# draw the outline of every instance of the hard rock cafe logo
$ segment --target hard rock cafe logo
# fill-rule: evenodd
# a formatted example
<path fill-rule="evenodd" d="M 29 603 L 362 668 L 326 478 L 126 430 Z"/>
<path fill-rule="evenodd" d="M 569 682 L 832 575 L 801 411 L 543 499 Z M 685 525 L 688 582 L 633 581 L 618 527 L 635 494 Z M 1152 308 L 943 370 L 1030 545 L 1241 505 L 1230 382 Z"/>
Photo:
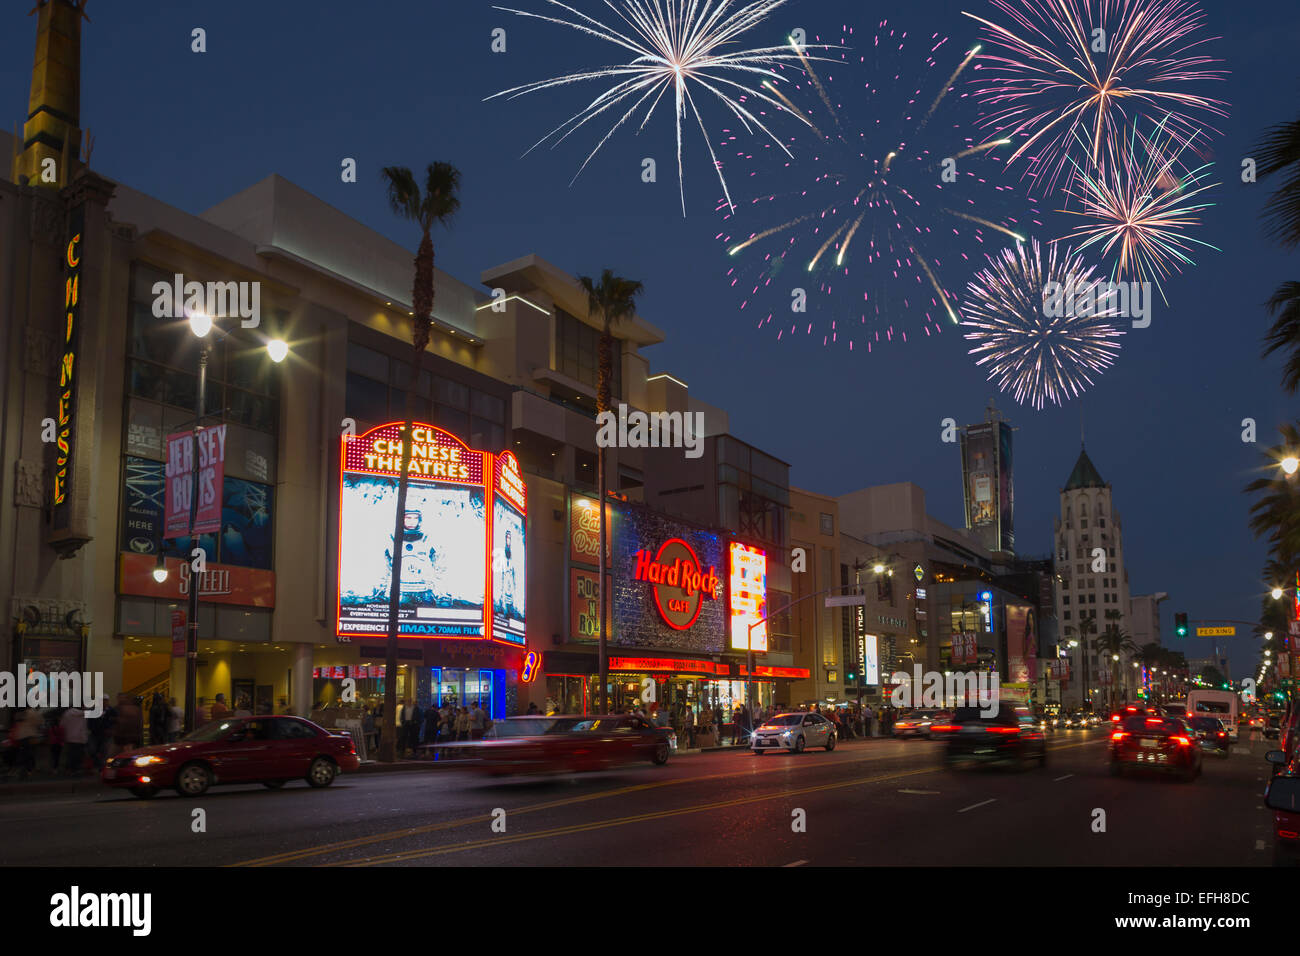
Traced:
<path fill-rule="evenodd" d="M 704 599 L 715 600 L 721 585 L 714 566 L 704 570 L 696 554 L 689 544 L 680 538 L 673 538 L 666 541 L 653 558 L 649 549 L 636 552 L 634 579 L 651 583 L 656 603 L 661 616 L 668 625 L 679 630 L 689 629 L 698 618 Z"/>

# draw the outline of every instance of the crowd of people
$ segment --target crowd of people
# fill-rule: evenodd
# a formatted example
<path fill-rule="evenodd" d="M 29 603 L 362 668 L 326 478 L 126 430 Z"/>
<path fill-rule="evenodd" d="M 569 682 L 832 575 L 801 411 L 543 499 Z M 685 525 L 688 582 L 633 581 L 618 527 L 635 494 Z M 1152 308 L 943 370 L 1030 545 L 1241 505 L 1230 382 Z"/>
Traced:
<path fill-rule="evenodd" d="M 491 717 L 480 701 L 475 700 L 470 706 L 460 706 L 446 701 L 442 705 L 422 708 L 413 700 L 399 704 L 397 711 L 397 752 L 399 757 L 419 757 L 424 749 L 433 745 L 463 741 L 481 740 L 492 725 Z M 361 720 L 368 748 L 372 752 L 378 748 L 384 722 L 384 704 L 380 702 L 373 705 L 364 705 Z"/>

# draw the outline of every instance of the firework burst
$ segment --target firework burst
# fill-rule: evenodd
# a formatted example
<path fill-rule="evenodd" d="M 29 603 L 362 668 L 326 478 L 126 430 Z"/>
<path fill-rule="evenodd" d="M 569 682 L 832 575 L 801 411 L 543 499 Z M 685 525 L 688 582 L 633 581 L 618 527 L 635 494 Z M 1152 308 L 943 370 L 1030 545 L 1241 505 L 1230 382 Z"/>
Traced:
<path fill-rule="evenodd" d="M 1180 157 L 1192 145 L 1167 131 L 1167 121 L 1161 121 L 1149 137 L 1133 129 L 1124 142 L 1109 142 L 1100 167 L 1090 170 L 1078 166 L 1069 194 L 1081 204 L 1078 210 L 1062 210 L 1089 221 L 1076 227 L 1064 240 L 1079 240 L 1078 251 L 1099 245 L 1101 256 L 1115 255 L 1112 277 L 1148 281 L 1162 289 L 1161 282 L 1183 266 L 1195 265 L 1189 254 L 1194 245 L 1217 250 L 1212 244 L 1184 234 L 1186 229 L 1201 224 L 1200 212 L 1213 205 L 1202 197 L 1217 184 L 1207 181 L 1213 162 L 1184 171 Z"/>
<path fill-rule="evenodd" d="M 726 276 L 744 295 L 740 308 L 758 307 L 758 326 L 773 325 L 779 337 L 795 333 L 822 336 L 824 345 L 873 346 L 899 338 L 906 341 L 916 319 L 927 335 L 958 322 L 958 297 L 945 286 L 944 276 L 955 267 L 966 277 L 986 238 L 1021 240 L 1028 223 L 1005 212 L 1014 205 L 1028 218 L 1035 214 L 1029 203 L 1015 198 L 1013 187 L 997 184 L 1001 170 L 992 149 L 1005 143 L 976 143 L 946 107 L 957 99 L 948 95 L 978 49 L 958 49 L 940 34 L 926 33 L 909 40 L 907 32 L 882 22 L 860 52 L 840 52 L 833 68 L 807 62 L 781 97 L 789 110 L 803 113 L 816 131 L 793 162 L 767 149 L 756 164 L 748 142 L 738 145 L 739 162 L 753 164 L 755 189 L 763 189 L 764 175 L 775 173 L 781 184 L 735 210 L 721 202 L 725 231 L 719 234 L 733 262 Z M 791 292 L 809 285 L 807 310 L 830 313 L 827 323 L 800 320 L 785 326 L 774 316 L 791 307 Z M 853 31 L 847 28 L 836 50 L 854 47 Z M 733 135 L 722 145 L 730 150 L 738 138 Z"/>
<path fill-rule="evenodd" d="M 584 107 L 533 145 L 525 154 L 550 141 L 554 147 L 594 120 L 613 121 L 575 174 L 574 181 L 622 125 L 645 108 L 638 130 L 643 130 L 663 99 L 671 90 L 676 124 L 676 152 L 683 217 L 685 213 L 683 153 L 683 121 L 695 120 L 703 135 L 729 206 L 730 192 L 696 99 L 699 90 L 710 94 L 752 134 L 757 130 L 789 153 L 765 122 L 763 104 L 783 114 L 787 107 L 760 82 L 780 79 L 772 68 L 785 62 L 805 62 L 811 58 L 793 44 L 727 51 L 742 35 L 763 23 L 785 0 L 753 0 L 741 6 L 730 0 L 603 0 L 622 22 L 621 26 L 608 25 L 558 0 L 545 1 L 573 19 L 502 7 L 495 9 L 563 26 L 606 41 L 633 55 L 627 63 L 567 74 L 507 89 L 486 98 L 511 98 L 586 81 L 611 81 L 611 85 Z"/>
<path fill-rule="evenodd" d="M 1093 377 L 1112 365 L 1119 351 L 1117 311 L 1107 289 L 1080 256 L 1071 251 L 1058 255 L 1057 247 L 1049 244 L 1045 257 L 1037 239 L 988 257 L 989 265 L 969 282 L 962 308 L 963 326 L 973 329 L 963 337 L 975 345 L 968 351 L 1003 393 L 1010 392 L 1019 404 L 1029 403 L 1040 410 L 1047 401 L 1055 404 L 1076 397 L 1093 384 Z"/>
<path fill-rule="evenodd" d="M 991 0 L 1010 22 L 1007 26 L 967 13 L 981 24 L 989 51 L 979 56 L 976 99 L 989 109 L 979 125 L 999 137 L 1022 138 L 1007 164 L 1025 161 L 1024 175 L 1034 178 L 1040 197 L 1055 190 L 1061 175 L 1071 176 L 1078 166 L 1068 161 L 1071 152 L 1081 150 L 1097 165 L 1108 143 L 1121 138 L 1126 125 L 1140 117 L 1167 116 L 1169 133 L 1183 147 L 1201 130 L 1203 117 L 1227 117 L 1227 103 L 1185 91 L 1188 84 L 1224 79 L 1226 71 L 1210 68 L 1218 61 L 1202 54 L 1199 49 L 1212 38 L 1196 38 L 1204 25 L 1204 15 L 1192 0 Z"/>

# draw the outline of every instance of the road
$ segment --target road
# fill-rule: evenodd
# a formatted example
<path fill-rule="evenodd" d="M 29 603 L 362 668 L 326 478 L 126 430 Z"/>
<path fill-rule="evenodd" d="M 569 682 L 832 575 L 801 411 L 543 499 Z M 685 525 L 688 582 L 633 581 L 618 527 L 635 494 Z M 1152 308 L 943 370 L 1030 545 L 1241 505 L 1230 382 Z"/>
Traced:
<path fill-rule="evenodd" d="M 276 792 L 257 787 L 217 788 L 195 801 L 168 794 L 143 802 L 117 791 L 59 797 L 16 797 L 0 801 L 0 865 L 103 866 L 599 865 L 828 866 L 856 865 L 1263 866 L 1272 864 L 1271 828 L 1260 797 L 1269 771 L 1262 754 L 1276 745 L 1252 735 L 1227 759 L 1206 758 L 1202 777 L 1189 785 L 1166 779 L 1113 778 L 1107 773 L 1105 730 L 1054 733 L 1047 768 L 1022 771 L 988 768 L 947 772 L 939 766 L 940 743 L 884 740 L 844 742 L 832 753 L 750 755 L 741 751 L 676 756 L 665 768 L 647 765 L 569 777 L 488 778 L 443 770 L 353 775 L 319 791 L 298 782 Z"/>

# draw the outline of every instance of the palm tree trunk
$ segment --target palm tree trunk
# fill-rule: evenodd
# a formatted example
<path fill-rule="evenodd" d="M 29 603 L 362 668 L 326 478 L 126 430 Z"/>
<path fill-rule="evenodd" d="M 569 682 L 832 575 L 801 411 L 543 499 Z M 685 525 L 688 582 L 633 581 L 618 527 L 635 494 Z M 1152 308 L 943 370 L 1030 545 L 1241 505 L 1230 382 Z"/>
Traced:
<path fill-rule="evenodd" d="M 386 656 L 384 718 L 378 758 L 381 762 L 392 762 L 396 760 L 397 702 L 396 690 L 398 671 L 398 616 L 400 601 L 401 576 L 404 530 L 404 516 L 408 490 L 408 471 L 411 458 L 411 435 L 413 427 L 413 388 L 407 393 L 406 408 L 406 419 L 401 438 L 402 452 L 394 526 Z M 418 359 L 412 364 L 418 376 Z"/>

